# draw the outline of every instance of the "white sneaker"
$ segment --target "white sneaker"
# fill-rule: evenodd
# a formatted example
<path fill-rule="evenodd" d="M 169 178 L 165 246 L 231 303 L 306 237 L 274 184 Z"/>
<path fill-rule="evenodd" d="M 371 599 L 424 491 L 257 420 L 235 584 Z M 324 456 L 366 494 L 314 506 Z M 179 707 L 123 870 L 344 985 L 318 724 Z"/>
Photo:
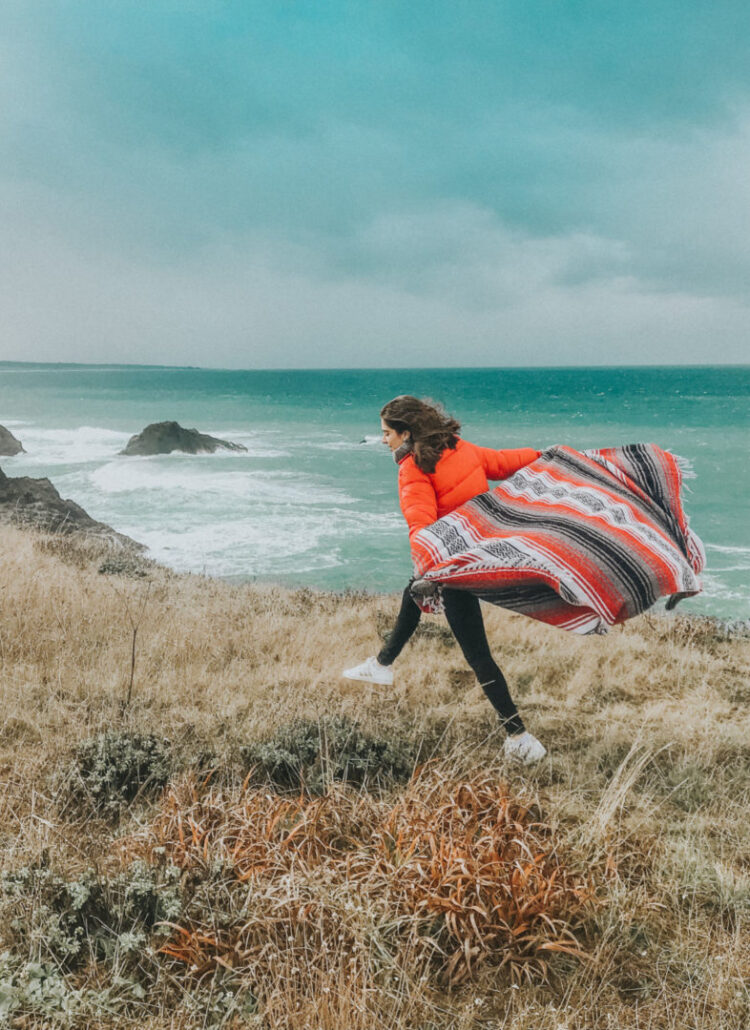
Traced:
<path fill-rule="evenodd" d="M 507 759 L 519 762 L 525 765 L 529 765 L 539 761 L 546 756 L 547 751 L 540 741 L 526 730 L 523 734 L 509 735 L 504 742 L 504 754 Z"/>
<path fill-rule="evenodd" d="M 394 681 L 393 671 L 390 666 L 385 666 L 380 664 L 375 656 L 368 658 L 360 665 L 344 670 L 342 676 L 348 679 L 384 685 L 392 685 Z"/>

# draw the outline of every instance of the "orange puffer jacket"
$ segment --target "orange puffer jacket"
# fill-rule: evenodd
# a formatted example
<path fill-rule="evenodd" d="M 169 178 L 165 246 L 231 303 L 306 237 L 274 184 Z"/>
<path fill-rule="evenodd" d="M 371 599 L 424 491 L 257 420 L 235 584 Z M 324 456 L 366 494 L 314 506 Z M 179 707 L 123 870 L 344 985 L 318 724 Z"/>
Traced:
<path fill-rule="evenodd" d="M 506 478 L 538 458 L 541 452 L 530 448 L 506 450 L 493 450 L 459 439 L 454 450 L 446 447 L 437 463 L 434 473 L 429 474 L 419 469 L 415 462 L 413 454 L 409 453 L 399 462 L 398 482 L 400 506 L 409 528 L 409 536 L 447 514 L 474 497 L 489 490 L 488 479 L 495 480 Z"/>

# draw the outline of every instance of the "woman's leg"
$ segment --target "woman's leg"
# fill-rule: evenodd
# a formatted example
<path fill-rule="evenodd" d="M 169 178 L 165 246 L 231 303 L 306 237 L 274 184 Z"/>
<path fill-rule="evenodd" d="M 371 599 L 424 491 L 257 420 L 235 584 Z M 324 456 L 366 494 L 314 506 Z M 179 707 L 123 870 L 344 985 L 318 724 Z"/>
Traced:
<path fill-rule="evenodd" d="M 498 712 L 508 733 L 521 735 L 525 730 L 523 722 L 512 699 L 504 676 L 492 657 L 486 636 L 479 599 L 468 591 L 443 588 L 443 600 L 447 619 L 451 629 L 458 642 L 467 661 L 474 672 L 487 697 Z"/>
<path fill-rule="evenodd" d="M 401 606 L 394 629 L 389 634 L 385 644 L 377 656 L 377 661 L 382 665 L 391 665 L 401 652 L 403 648 L 415 631 L 421 616 L 421 611 L 411 596 L 410 591 L 410 585 L 408 585 L 403 593 Z"/>

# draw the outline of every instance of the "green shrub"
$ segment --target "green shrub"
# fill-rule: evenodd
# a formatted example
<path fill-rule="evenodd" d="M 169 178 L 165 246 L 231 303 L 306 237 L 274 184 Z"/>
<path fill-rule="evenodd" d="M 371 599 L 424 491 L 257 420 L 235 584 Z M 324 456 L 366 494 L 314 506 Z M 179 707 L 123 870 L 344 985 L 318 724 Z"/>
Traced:
<path fill-rule="evenodd" d="M 158 952 L 172 932 L 171 924 L 185 921 L 191 902 L 191 886 L 185 887 L 181 869 L 168 863 L 155 867 L 136 860 L 121 874 L 107 878 L 88 872 L 71 881 L 42 866 L 21 869 L 0 879 L 0 911 L 4 933 L 11 950 L 0 951 L 0 1026 L 82 1027 L 120 1025 L 118 1019 L 153 1012 L 154 1000 L 176 1002 L 171 989 L 172 977 L 163 978 L 163 965 L 172 963 Z M 197 984 L 186 982 L 179 988 L 181 1006 L 207 1030 L 254 1014 L 257 1001 L 240 975 L 221 968 Z M 207 897 L 212 918 L 217 916 L 215 895 Z"/>
<path fill-rule="evenodd" d="M 309 793 L 321 794 L 332 781 L 341 781 L 370 788 L 409 780 L 417 764 L 428 757 L 426 739 L 402 736 L 378 737 L 365 733 L 356 722 L 341 716 L 331 716 L 316 721 L 299 719 L 282 727 L 269 738 L 242 748 L 241 753 L 245 769 L 252 770 L 255 781 L 267 782 L 279 789 L 306 789 Z"/>
<path fill-rule="evenodd" d="M 81 805 L 106 818 L 116 818 L 121 812 L 122 808 L 136 799 L 161 791 L 168 781 L 171 769 L 171 754 L 169 742 L 151 735 L 143 735 L 136 733 L 120 732 L 101 734 L 82 743 L 77 748 L 74 760 L 65 778 L 66 793 L 72 802 Z"/>
<path fill-rule="evenodd" d="M 138 965 L 144 956 L 150 935 L 170 932 L 157 925 L 162 921 L 174 921 L 181 914 L 180 870 L 172 865 L 156 869 L 138 860 L 122 873 L 110 879 L 103 879 L 88 871 L 76 880 L 66 880 L 47 867 L 26 867 L 3 877 L 0 888 L 15 948 L 41 962 L 52 960 L 61 971 L 75 969 L 87 960 L 115 962 L 119 970 Z"/>
<path fill-rule="evenodd" d="M 82 992 L 69 987 L 63 975 L 52 965 L 20 960 L 6 951 L 0 955 L 0 1026 L 25 1025 L 24 1016 L 31 1015 L 45 1018 L 44 1026 L 69 1026 L 81 1012 Z"/>
<path fill-rule="evenodd" d="M 112 557 L 107 559 L 98 566 L 98 574 L 140 579 L 146 578 L 151 570 L 149 563 L 137 556 L 127 555 L 118 557 Z"/>
<path fill-rule="evenodd" d="M 5 952 L 0 954 L 0 1027 L 8 1027 L 79 1028 L 119 1026 L 135 1017 L 143 1019 L 153 1015 L 154 997 L 151 987 L 147 989 L 134 976 L 110 975 L 105 984 L 93 987 L 77 986 L 75 976 L 63 973 L 54 963 L 31 962 Z M 180 988 L 179 1006 L 193 1025 L 209 1030 L 230 1026 L 245 1025 L 244 1021 L 257 1012 L 257 1001 L 245 984 L 232 982 L 225 984 L 217 974 L 196 986 L 188 980 Z M 177 1004 L 173 996 L 165 995 L 163 984 L 158 1001 L 163 1005 L 167 998 L 173 1008 Z"/>

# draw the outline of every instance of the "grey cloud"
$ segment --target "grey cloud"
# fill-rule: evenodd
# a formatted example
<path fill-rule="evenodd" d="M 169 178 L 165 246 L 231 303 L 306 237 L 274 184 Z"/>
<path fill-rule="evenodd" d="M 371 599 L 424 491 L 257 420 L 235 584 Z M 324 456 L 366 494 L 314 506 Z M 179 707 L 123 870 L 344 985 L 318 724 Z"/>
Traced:
<path fill-rule="evenodd" d="M 726 360 L 745 360 L 747 300 L 750 281 L 749 64 L 739 60 L 745 5 L 610 4 L 610 24 L 556 3 L 466 6 L 457 20 L 454 5 L 435 4 L 428 19 L 400 5 L 355 4 L 327 17 L 260 4 L 57 4 L 14 0 L 0 77 L 13 102 L 0 114 L 0 197 L 6 253 L 0 257 L 6 315 L 4 356 L 204 363 L 208 351 L 224 364 L 334 364 L 497 363 L 623 360 L 714 360 L 720 338 Z"/>

